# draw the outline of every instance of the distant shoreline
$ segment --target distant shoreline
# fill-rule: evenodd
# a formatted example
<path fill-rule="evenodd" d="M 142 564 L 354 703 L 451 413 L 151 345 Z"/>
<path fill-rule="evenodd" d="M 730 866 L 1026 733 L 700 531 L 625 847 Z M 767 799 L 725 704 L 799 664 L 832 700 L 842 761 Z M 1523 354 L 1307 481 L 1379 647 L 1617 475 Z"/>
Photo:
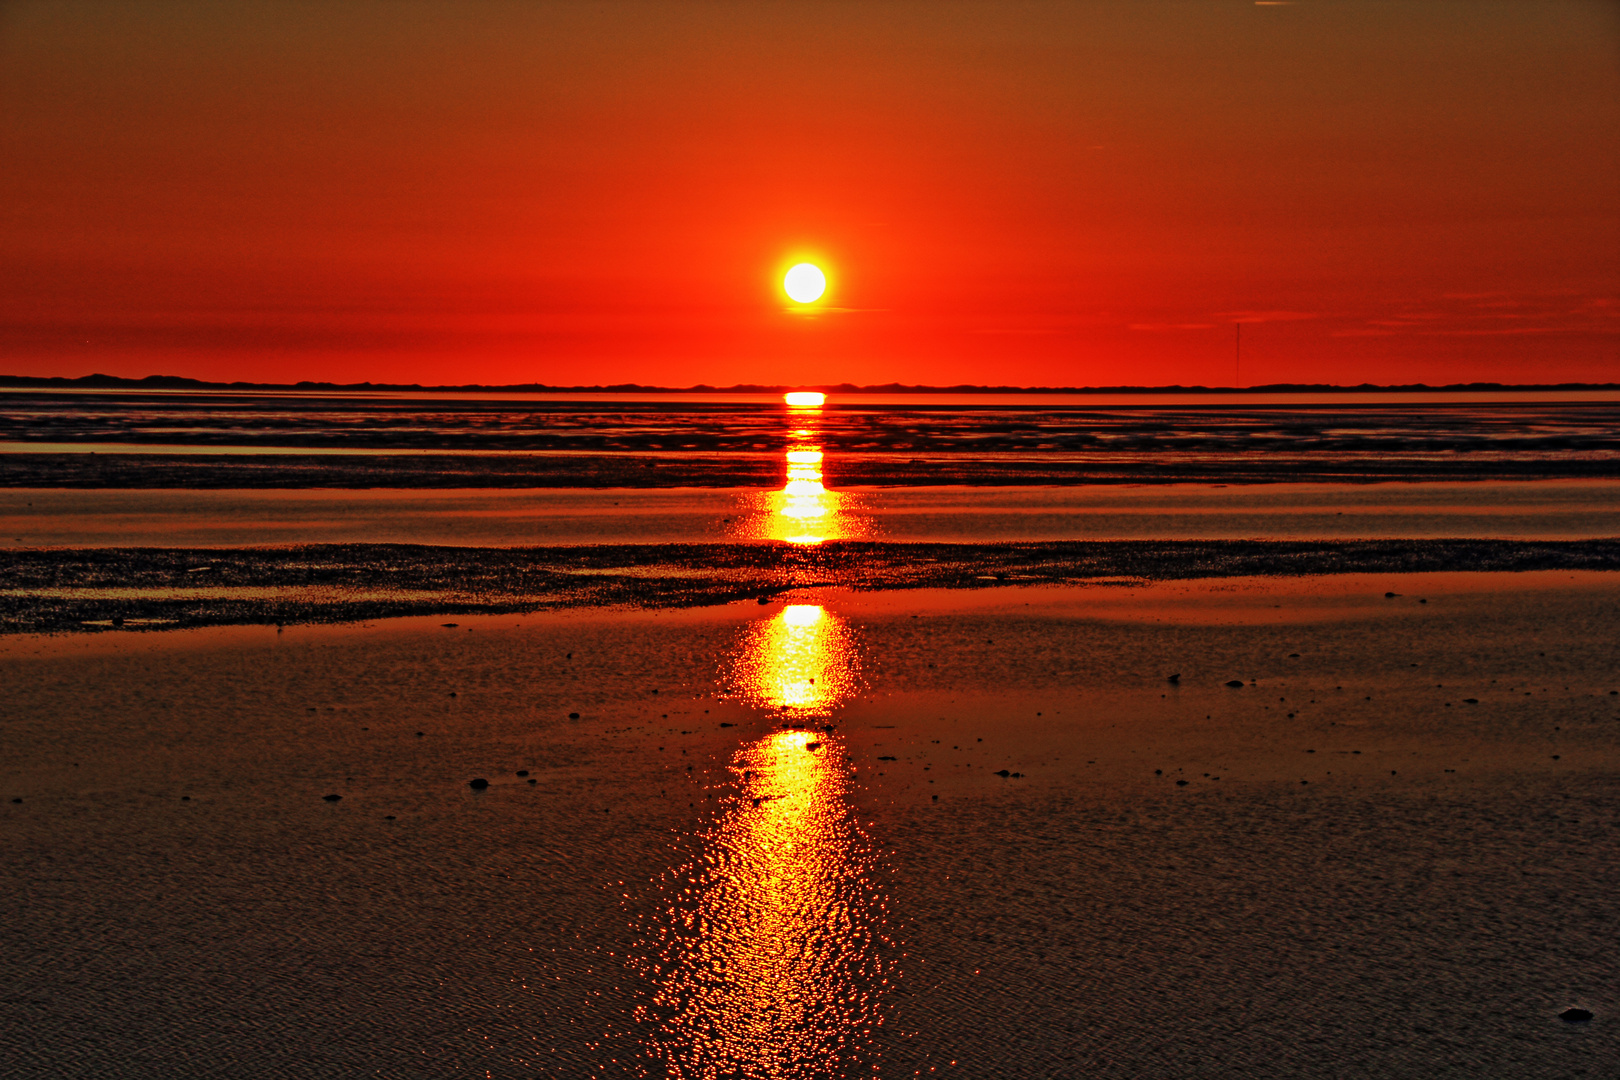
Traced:
<path fill-rule="evenodd" d="M 0 389 L 37 389 L 240 390 L 477 393 L 761 394 L 810 389 L 833 394 L 1043 394 L 1063 395 L 1176 394 L 1246 395 L 1261 394 L 1476 393 L 1620 390 L 1620 383 L 1519 383 L 1480 382 L 1433 385 L 1420 383 L 1396 385 L 1370 384 L 1277 383 L 1243 387 L 1191 385 L 1143 386 L 1127 385 L 1090 387 L 975 385 L 927 386 L 895 383 L 871 385 L 839 384 L 735 385 L 723 388 L 703 383 L 683 388 L 631 383 L 560 386 L 539 383 L 436 385 L 361 382 L 344 384 L 305 380 L 294 383 L 216 382 L 169 375 L 153 375 L 137 378 L 95 374 L 77 377 L 0 376 Z"/>

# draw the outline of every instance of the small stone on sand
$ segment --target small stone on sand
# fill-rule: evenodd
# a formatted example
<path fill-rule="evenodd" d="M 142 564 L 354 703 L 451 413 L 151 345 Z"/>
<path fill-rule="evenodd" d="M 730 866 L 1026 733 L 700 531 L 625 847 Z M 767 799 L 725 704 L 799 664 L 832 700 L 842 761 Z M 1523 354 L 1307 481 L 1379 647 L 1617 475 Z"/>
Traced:
<path fill-rule="evenodd" d="M 483 790 L 489 788 L 489 781 L 484 778 L 474 778 L 468 782 L 468 786 L 474 790 Z"/>
<path fill-rule="evenodd" d="M 329 802 L 334 802 L 342 800 L 342 795 L 334 793 L 323 796 L 323 800 Z"/>
<path fill-rule="evenodd" d="M 1570 1008 L 1559 1014 L 1562 1020 L 1569 1023 L 1579 1023 L 1590 1022 L 1593 1018 L 1593 1012 L 1580 1008 Z"/>

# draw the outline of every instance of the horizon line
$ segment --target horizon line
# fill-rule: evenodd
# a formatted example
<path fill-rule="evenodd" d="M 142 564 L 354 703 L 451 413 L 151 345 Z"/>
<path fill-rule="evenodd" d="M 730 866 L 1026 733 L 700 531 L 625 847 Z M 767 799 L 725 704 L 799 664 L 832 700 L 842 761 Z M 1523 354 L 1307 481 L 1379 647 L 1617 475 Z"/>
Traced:
<path fill-rule="evenodd" d="M 676 387 L 631 383 L 562 386 L 539 383 L 495 384 L 343 383 L 309 380 L 287 383 L 239 381 L 224 382 L 169 375 L 151 375 L 135 378 L 96 373 L 83 376 L 0 376 L 0 388 L 13 389 L 80 387 L 98 389 L 304 390 L 476 393 L 500 392 L 509 393 L 771 394 L 800 390 L 837 394 L 1039 394 L 1051 395 L 1154 394 L 1383 393 L 1603 391 L 1620 389 L 1620 383 L 1502 383 L 1498 382 L 1382 384 L 1272 383 L 1244 387 L 1192 385 L 1026 386 L 957 384 L 944 387 L 918 384 L 737 384 L 727 387 L 704 384 Z"/>

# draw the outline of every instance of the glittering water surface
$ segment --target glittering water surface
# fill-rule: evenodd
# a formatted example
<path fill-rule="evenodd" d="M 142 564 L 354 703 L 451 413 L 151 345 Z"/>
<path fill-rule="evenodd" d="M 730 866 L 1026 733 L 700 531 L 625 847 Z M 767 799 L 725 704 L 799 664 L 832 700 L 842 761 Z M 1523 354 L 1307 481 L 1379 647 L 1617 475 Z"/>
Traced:
<path fill-rule="evenodd" d="M 852 767 L 842 741 L 834 735 L 796 728 L 768 734 L 739 747 L 728 763 L 735 782 L 702 839 L 699 857 L 669 876 L 673 894 L 646 946 L 645 971 L 657 987 L 637 1016 L 649 1026 L 647 1049 L 671 1077 L 712 1079 L 717 1077 L 784 1078 L 846 1075 L 875 1056 L 873 1034 L 886 1020 L 886 991 L 897 972 L 898 950 L 889 935 L 887 907 L 873 846 L 860 828 L 849 789 Z"/>
<path fill-rule="evenodd" d="M 860 827 L 851 789 L 855 769 L 842 738 L 825 722 L 854 691 L 858 644 L 846 623 L 816 604 L 788 605 L 745 628 L 729 676 L 738 698 L 783 718 L 783 728 L 740 745 L 727 764 L 730 776 L 720 785 L 715 820 L 702 832 L 696 856 L 665 879 L 668 895 L 643 945 L 642 970 L 656 988 L 637 1017 L 651 1028 L 645 1048 L 669 1076 L 702 1080 L 736 1076 L 763 1080 L 844 1075 L 875 1056 L 874 1032 L 886 1020 L 885 996 L 896 970 L 897 945 L 889 936 L 887 905 L 874 846 Z"/>
<path fill-rule="evenodd" d="M 791 720 L 822 719 L 855 691 L 859 660 L 855 636 L 844 621 L 818 604 L 791 604 L 770 618 L 754 624 L 746 631 L 744 644 L 730 671 L 730 679 L 735 694 L 755 707 L 778 711 Z"/>

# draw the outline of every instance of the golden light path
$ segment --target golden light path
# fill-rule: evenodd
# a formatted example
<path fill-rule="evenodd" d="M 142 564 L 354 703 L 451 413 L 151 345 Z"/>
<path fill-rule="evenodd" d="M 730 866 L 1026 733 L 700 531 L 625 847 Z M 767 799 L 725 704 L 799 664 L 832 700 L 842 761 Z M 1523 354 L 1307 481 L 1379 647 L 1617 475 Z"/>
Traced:
<path fill-rule="evenodd" d="M 727 797 L 695 860 L 675 876 L 681 887 L 666 913 L 657 951 L 658 987 L 642 1017 L 656 1025 L 648 1049 L 670 1078 L 784 1080 L 869 1073 L 878 1055 L 873 1036 L 885 1022 L 887 993 L 900 953 L 886 934 L 888 914 L 874 847 L 859 827 L 849 793 L 854 777 L 843 743 L 834 733 L 811 728 L 854 689 L 853 641 L 848 627 L 818 605 L 795 605 L 750 628 L 733 668 L 734 686 L 745 699 L 789 718 L 785 727 L 739 747 L 731 759 Z"/>
<path fill-rule="evenodd" d="M 825 395 L 818 392 L 792 392 L 785 395 L 790 426 L 785 461 L 785 487 L 768 495 L 749 497 L 755 509 L 738 523 L 736 531 L 748 539 L 765 539 L 811 545 L 834 539 L 850 538 L 862 530 L 862 522 L 847 509 L 848 499 L 841 493 L 830 491 L 824 486 L 823 453 L 819 438 Z"/>
<path fill-rule="evenodd" d="M 819 605 L 788 605 L 773 617 L 749 627 L 744 646 L 732 667 L 733 693 L 757 708 L 778 712 L 791 721 L 812 721 L 824 718 L 855 691 L 858 665 L 852 633 L 845 623 Z"/>

